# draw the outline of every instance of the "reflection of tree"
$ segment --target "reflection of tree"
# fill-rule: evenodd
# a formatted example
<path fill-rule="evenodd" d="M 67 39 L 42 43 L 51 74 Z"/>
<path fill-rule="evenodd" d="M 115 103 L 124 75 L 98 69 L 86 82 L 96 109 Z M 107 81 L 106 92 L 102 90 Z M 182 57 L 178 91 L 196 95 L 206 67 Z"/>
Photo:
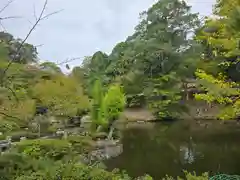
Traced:
<path fill-rule="evenodd" d="M 111 166 L 111 164 L 113 168 L 118 167 L 118 168 L 127 170 L 132 176 L 136 176 L 140 173 L 148 173 L 154 175 L 158 175 L 165 176 L 165 174 L 171 174 L 177 170 L 177 174 L 181 173 L 179 166 L 178 160 L 179 155 L 177 149 L 179 149 L 178 147 L 174 147 L 175 143 L 171 146 L 168 142 L 168 138 L 164 131 L 157 129 L 153 131 L 145 129 L 133 129 L 124 131 L 123 146 L 123 152 L 120 156 L 115 158 L 111 162 L 111 160 L 106 163 L 106 165 Z"/>
<path fill-rule="evenodd" d="M 188 143 L 186 144 L 181 145 L 179 151 L 180 149 L 180 160 L 182 164 L 191 164 L 195 161 L 196 155 L 195 145 L 192 140 L 192 137 L 190 137 Z"/>
<path fill-rule="evenodd" d="M 166 174 L 170 174 L 175 177 L 182 174 L 182 170 L 193 171 L 200 173 L 206 172 L 236 174 L 240 171 L 240 163 L 238 159 L 240 159 L 240 146 L 235 138 L 240 135 L 232 133 L 214 132 L 208 133 L 204 129 L 204 133 L 201 131 L 191 132 L 176 124 L 169 125 L 167 129 L 162 123 L 159 125 L 152 129 L 129 129 L 123 132 L 123 152 L 120 156 L 106 162 L 106 165 L 111 168 L 118 168 L 126 170 L 131 176 L 138 176 L 147 173 L 158 179 Z"/>

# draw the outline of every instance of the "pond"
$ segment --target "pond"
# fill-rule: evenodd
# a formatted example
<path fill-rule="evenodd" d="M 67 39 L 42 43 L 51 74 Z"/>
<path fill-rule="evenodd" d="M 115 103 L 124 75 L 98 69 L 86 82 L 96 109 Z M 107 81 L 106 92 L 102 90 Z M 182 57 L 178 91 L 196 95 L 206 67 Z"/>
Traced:
<path fill-rule="evenodd" d="M 175 177 L 183 175 L 183 169 L 191 172 L 195 171 L 198 175 L 204 172 L 210 172 L 212 175 L 220 173 L 236 174 L 240 174 L 240 145 L 239 141 L 240 133 L 240 127 L 235 124 L 231 125 L 221 125 L 223 128 L 217 128 L 213 125 L 206 127 L 198 127 L 192 128 L 192 126 L 181 122 L 175 122 L 173 123 L 162 123 L 152 124 L 129 127 L 122 130 L 122 136 L 123 150 L 122 154 L 114 158 L 105 161 L 108 170 L 112 170 L 115 168 L 126 171 L 130 176 L 136 177 L 148 174 L 154 178 L 159 179 L 166 176 L 166 174 Z"/>

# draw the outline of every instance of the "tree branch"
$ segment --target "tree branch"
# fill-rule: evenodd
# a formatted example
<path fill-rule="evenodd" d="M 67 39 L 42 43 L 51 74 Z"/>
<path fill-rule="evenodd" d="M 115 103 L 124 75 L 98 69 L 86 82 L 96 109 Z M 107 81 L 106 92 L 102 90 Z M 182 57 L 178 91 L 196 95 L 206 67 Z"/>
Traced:
<path fill-rule="evenodd" d="M 79 60 L 85 57 L 77 57 L 75 58 L 68 59 L 68 58 L 65 60 L 56 64 L 57 65 L 62 65 L 76 60 Z"/>
<path fill-rule="evenodd" d="M 9 2 L 0 10 L 0 14 L 12 3 L 16 0 L 9 0 L 11 1 L 7 1 Z"/>
<path fill-rule="evenodd" d="M 5 17 L 1 18 L 0 16 L 0 21 L 10 19 L 23 18 L 19 16 L 8 16 L 10 17 Z"/>
<path fill-rule="evenodd" d="M 10 92 L 11 90 L 11 92 L 18 103 L 19 101 L 19 100 L 16 94 L 12 88 L 5 86 L 5 88 L 7 88 Z"/>
<path fill-rule="evenodd" d="M 29 37 L 35 29 L 36 27 L 39 23 L 41 21 L 44 19 L 48 18 L 48 17 L 57 13 L 61 11 L 58 11 L 48 14 L 45 16 L 43 16 L 44 13 L 46 9 L 48 2 L 48 0 L 45 0 L 45 2 L 43 6 L 42 10 L 38 18 L 28 33 L 24 39 L 21 43 L 17 50 L 17 51 L 14 55 L 14 56 L 10 61 L 7 66 L 4 70 L 1 77 L 0 82 L 0 84 L 3 84 L 4 76 L 5 78 L 6 73 L 10 67 L 16 59 L 18 55 L 24 44 Z"/>
<path fill-rule="evenodd" d="M 22 119 L 20 119 L 20 118 L 9 115 L 3 112 L 0 112 L 0 114 L 10 118 L 15 119 L 22 121 Z"/>

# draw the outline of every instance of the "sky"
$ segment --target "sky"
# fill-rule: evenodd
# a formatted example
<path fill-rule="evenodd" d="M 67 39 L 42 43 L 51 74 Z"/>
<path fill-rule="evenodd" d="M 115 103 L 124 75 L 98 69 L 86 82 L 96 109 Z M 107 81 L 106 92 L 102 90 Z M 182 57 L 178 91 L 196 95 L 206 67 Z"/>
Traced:
<path fill-rule="evenodd" d="M 55 11 L 62 10 L 62 11 L 42 21 L 31 35 L 27 42 L 39 47 L 38 48 L 39 56 L 42 61 L 50 61 L 58 63 L 66 60 L 72 58 L 80 57 L 80 59 L 69 63 L 70 67 L 76 66 L 80 64 L 84 56 L 89 56 L 98 50 L 108 53 L 110 53 L 113 47 L 118 43 L 125 40 L 130 35 L 134 32 L 134 27 L 139 23 L 139 13 L 149 8 L 156 0 L 48 0 L 47 8 L 44 15 Z M 35 20 L 35 13 L 38 17 L 45 1 L 46 0 L 16 0 L 12 3 L 0 15 L 0 17 L 15 16 L 19 16 L 20 18 L 6 20 L 2 22 L 3 26 L 0 26 L 0 31 L 4 30 L 11 33 L 16 37 L 24 39 Z M 188 2 L 192 7 L 192 12 L 198 12 L 202 15 L 207 15 L 211 14 L 212 6 L 215 0 L 188 0 Z M 5 6 L 9 0 L 0 0 L 0 9 Z"/>

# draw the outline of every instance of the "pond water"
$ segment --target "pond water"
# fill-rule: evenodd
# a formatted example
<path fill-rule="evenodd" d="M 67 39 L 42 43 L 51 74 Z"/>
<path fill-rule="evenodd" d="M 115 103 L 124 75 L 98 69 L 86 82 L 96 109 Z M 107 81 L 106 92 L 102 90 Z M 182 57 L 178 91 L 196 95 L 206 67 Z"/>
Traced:
<path fill-rule="evenodd" d="M 240 127 L 235 125 L 222 125 L 222 128 L 215 128 L 214 124 L 207 128 L 205 127 L 193 128 L 189 125 L 179 122 L 172 123 L 162 123 L 147 125 L 143 125 L 139 127 L 129 127 L 122 130 L 122 136 L 123 150 L 122 154 L 117 157 L 104 161 L 109 171 L 115 168 L 126 171 L 131 176 L 136 177 L 148 174 L 154 178 L 159 179 L 163 177 L 167 174 L 174 177 L 183 175 L 183 169 L 191 172 L 195 171 L 198 175 L 204 172 L 210 172 L 212 175 L 220 173 L 236 174 L 240 174 Z"/>

